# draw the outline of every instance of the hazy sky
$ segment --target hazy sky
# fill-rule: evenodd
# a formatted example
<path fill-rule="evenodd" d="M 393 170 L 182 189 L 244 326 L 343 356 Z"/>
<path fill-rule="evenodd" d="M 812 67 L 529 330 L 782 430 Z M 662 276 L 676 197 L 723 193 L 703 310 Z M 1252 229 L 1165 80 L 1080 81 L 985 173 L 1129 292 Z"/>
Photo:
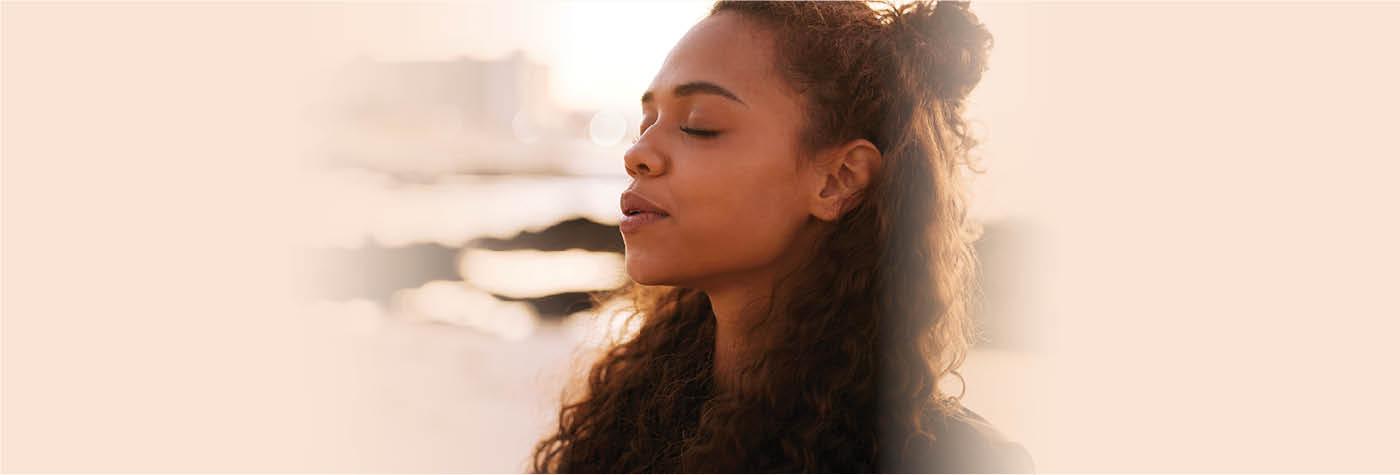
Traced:
<path fill-rule="evenodd" d="M 362 53 L 378 59 L 440 59 L 463 55 L 484 58 L 502 57 L 518 49 L 551 68 L 553 93 L 557 101 L 566 106 L 581 108 L 624 105 L 634 105 L 672 45 L 708 10 L 709 1 L 634 2 L 467 2 L 436 4 L 355 4 L 335 5 L 337 26 L 346 34 L 334 38 L 340 55 Z"/>
<path fill-rule="evenodd" d="M 551 69 L 551 92 L 557 102 L 569 108 L 615 110 L 629 117 L 628 131 L 634 129 L 640 119 L 639 99 L 674 43 L 708 11 L 711 1 L 591 1 L 583 2 L 476 2 L 437 4 L 334 4 L 335 22 L 324 24 L 339 34 L 328 36 L 336 58 L 361 54 L 380 59 L 440 59 L 463 55 L 484 58 L 502 57 L 518 49 Z M 974 214 L 988 219 L 1014 215 L 1017 201 L 1031 199 L 1025 194 L 1032 187 L 1022 165 L 1029 152 L 1024 115 L 1029 87 L 1026 3 L 980 3 L 973 8 L 997 38 L 989 69 L 970 100 L 968 115 L 976 132 L 986 138 L 978 151 L 989 173 L 975 178 Z"/>

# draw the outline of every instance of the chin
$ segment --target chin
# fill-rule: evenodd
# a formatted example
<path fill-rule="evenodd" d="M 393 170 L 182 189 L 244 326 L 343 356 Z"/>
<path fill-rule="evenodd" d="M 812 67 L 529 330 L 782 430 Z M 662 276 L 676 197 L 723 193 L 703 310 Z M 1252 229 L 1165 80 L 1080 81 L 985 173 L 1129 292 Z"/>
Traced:
<path fill-rule="evenodd" d="M 629 263 L 627 267 L 627 273 L 630 279 L 638 284 L 647 285 L 667 285 L 667 281 L 656 272 L 650 269 L 646 269 Z"/>
<path fill-rule="evenodd" d="M 642 259 L 636 259 L 629 255 L 626 259 L 626 271 L 630 279 L 639 284 L 646 285 L 675 285 L 676 280 L 673 270 L 668 268 L 655 262 L 648 262 Z"/>

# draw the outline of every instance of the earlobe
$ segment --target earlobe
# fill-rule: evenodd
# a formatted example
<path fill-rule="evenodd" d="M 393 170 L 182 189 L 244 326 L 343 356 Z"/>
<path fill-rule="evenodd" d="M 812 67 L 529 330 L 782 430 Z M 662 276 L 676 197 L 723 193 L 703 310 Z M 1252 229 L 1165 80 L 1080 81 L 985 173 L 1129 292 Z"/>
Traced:
<path fill-rule="evenodd" d="M 831 174 L 824 174 L 824 183 L 817 196 L 813 212 L 814 216 L 824 221 L 834 221 L 839 217 L 840 213 L 842 196 L 841 187 L 835 176 Z"/>

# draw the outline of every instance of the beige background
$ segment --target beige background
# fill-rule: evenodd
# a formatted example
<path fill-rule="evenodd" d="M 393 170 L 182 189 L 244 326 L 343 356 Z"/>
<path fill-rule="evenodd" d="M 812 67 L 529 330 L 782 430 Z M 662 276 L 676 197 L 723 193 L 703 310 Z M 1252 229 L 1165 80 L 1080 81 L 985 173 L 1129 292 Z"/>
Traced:
<path fill-rule="evenodd" d="M 533 347 L 393 322 L 368 337 L 336 315 L 344 308 L 312 310 L 299 297 L 308 282 L 293 240 L 319 211 L 306 196 L 308 172 L 299 166 L 317 149 L 305 106 L 336 62 L 355 56 L 432 57 L 463 52 L 490 57 L 517 46 L 558 67 L 555 93 L 566 103 L 627 107 L 667 47 L 705 7 L 688 4 L 652 11 L 639 4 L 384 4 L 4 4 L 0 31 L 3 151 L 3 380 L 0 446 L 5 471 L 516 471 L 547 422 L 550 395 L 566 371 L 573 329 L 542 329 Z M 1031 450 L 1041 471 L 1400 471 L 1399 305 L 1396 301 L 1400 148 L 1395 144 L 1400 4 L 1202 3 L 996 3 L 977 6 L 998 38 L 992 68 L 972 107 L 986 134 L 986 175 L 977 182 L 978 217 L 1013 217 L 1033 225 L 1021 278 L 1034 283 L 1024 319 L 1043 344 L 1033 351 L 977 353 L 969 363 L 969 400 Z M 488 376 L 517 386 L 478 387 Z M 589 89 L 616 75 L 616 89 Z"/>

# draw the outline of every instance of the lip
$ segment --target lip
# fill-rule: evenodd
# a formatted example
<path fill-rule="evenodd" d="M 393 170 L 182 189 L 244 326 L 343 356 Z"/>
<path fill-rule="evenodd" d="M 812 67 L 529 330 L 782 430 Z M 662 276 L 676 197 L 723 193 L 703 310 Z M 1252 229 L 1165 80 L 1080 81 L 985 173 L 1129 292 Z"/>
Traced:
<path fill-rule="evenodd" d="M 652 201 L 639 194 L 629 190 L 621 195 L 620 208 L 623 214 L 619 224 L 620 230 L 624 233 L 634 232 L 645 225 L 669 218 L 669 212 L 657 205 Z"/>
<path fill-rule="evenodd" d="M 626 191 L 621 196 L 620 208 L 624 216 L 629 214 L 633 211 L 638 211 L 654 213 L 662 215 L 669 216 L 669 212 L 657 205 L 652 201 L 641 195 L 632 191 Z"/>
<path fill-rule="evenodd" d="M 645 225 L 660 221 L 667 220 L 669 216 L 652 212 L 645 211 L 630 215 L 624 215 L 619 224 L 620 231 L 625 234 L 630 234 L 635 232 Z"/>

